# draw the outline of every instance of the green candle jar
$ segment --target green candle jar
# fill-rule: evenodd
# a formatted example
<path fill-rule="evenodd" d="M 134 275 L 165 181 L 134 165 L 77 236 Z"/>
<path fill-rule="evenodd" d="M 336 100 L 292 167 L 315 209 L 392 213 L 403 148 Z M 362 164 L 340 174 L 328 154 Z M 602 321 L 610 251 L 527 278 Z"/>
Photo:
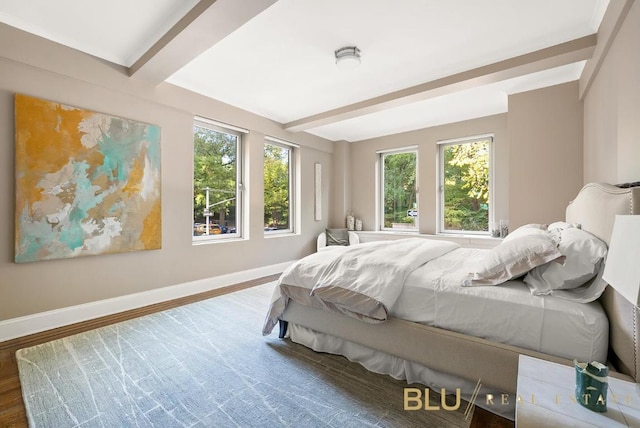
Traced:
<path fill-rule="evenodd" d="M 607 393 L 608 385 L 607 378 L 609 370 L 607 366 L 598 362 L 584 363 L 580 363 L 574 360 L 574 365 L 576 372 L 576 382 L 575 393 L 577 401 L 584 407 L 590 410 L 603 413 L 607 411 Z"/>

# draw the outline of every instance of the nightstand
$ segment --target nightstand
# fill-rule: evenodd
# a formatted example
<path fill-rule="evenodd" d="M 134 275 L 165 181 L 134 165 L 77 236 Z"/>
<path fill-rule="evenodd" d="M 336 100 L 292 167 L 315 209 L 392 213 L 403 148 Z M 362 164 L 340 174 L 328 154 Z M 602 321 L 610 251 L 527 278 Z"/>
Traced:
<path fill-rule="evenodd" d="M 621 380 L 609 376 L 608 381 L 607 412 L 599 413 L 591 411 L 581 406 L 575 399 L 575 368 L 525 356 L 520 354 L 518 371 L 516 403 L 516 428 L 539 427 L 640 427 L 640 384 Z"/>

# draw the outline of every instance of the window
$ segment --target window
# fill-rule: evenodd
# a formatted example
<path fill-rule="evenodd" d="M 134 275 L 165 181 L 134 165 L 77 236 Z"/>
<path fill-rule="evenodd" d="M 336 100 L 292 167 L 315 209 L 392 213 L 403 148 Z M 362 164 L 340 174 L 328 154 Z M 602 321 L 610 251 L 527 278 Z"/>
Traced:
<path fill-rule="evenodd" d="M 216 122 L 201 118 L 196 118 L 194 125 L 193 225 L 193 241 L 198 241 L 242 236 L 242 143 L 241 132 L 219 126 Z"/>
<path fill-rule="evenodd" d="M 381 230 L 417 230 L 418 209 L 417 200 L 417 152 L 416 148 L 406 149 L 380 153 L 381 203 Z"/>
<path fill-rule="evenodd" d="M 293 154 L 294 146 L 279 141 L 268 136 L 264 148 L 264 233 L 294 232 L 293 192 Z"/>
<path fill-rule="evenodd" d="M 488 233 L 492 211 L 490 207 L 491 184 L 492 138 L 491 136 L 481 136 L 473 138 L 460 140 L 451 140 L 439 142 L 439 189 L 440 193 L 439 214 L 439 232 L 468 233 Z"/>

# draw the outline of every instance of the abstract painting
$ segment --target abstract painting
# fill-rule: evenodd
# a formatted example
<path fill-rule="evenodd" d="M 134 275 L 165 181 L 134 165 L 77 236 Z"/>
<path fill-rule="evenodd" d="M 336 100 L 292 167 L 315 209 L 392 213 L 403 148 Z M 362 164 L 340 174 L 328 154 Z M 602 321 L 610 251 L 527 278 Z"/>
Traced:
<path fill-rule="evenodd" d="M 26 262 L 161 248 L 161 186 L 160 127 L 86 110 L 23 95 L 15 95 L 16 167 L 15 262 Z"/>

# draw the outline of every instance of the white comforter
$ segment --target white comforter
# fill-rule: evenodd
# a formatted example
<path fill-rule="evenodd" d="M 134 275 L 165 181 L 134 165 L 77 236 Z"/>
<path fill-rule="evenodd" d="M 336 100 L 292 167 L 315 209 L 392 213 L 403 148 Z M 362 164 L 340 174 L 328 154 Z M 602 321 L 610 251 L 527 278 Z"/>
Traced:
<path fill-rule="evenodd" d="M 394 304 L 402 292 L 405 280 L 416 268 L 459 247 L 456 243 L 445 241 L 434 241 L 415 238 L 393 241 L 379 241 L 348 247 L 343 247 L 316 253 L 302 259 L 290 266 L 280 277 L 263 330 L 263 334 L 269 334 L 291 298 L 304 304 L 320 306 L 324 309 L 340 313 L 369 322 L 382 322 L 387 319 L 389 310 Z"/>

